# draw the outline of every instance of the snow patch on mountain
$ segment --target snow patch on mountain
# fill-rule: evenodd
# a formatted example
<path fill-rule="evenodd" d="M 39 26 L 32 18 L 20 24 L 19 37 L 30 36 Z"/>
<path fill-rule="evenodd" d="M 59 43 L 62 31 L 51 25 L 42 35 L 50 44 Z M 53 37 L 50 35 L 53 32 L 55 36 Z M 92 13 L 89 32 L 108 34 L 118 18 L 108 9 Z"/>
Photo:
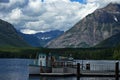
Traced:
<path fill-rule="evenodd" d="M 117 23 L 118 21 L 118 20 L 116 16 L 114 16 L 114 19 Z"/>
<path fill-rule="evenodd" d="M 43 37 L 40 39 L 45 40 L 51 39 L 51 37 Z"/>

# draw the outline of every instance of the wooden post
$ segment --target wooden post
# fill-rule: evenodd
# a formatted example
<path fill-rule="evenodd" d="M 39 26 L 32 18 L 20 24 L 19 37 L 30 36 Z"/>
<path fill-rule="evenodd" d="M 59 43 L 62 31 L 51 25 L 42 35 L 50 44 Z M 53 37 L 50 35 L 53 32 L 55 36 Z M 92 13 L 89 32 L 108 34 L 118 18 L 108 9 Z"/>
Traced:
<path fill-rule="evenodd" d="M 115 65 L 115 80 L 119 80 L 119 62 L 116 62 Z"/>
<path fill-rule="evenodd" d="M 86 64 L 86 70 L 90 70 L 90 64 Z"/>
<path fill-rule="evenodd" d="M 80 63 L 77 63 L 77 80 L 81 79 L 80 78 Z"/>

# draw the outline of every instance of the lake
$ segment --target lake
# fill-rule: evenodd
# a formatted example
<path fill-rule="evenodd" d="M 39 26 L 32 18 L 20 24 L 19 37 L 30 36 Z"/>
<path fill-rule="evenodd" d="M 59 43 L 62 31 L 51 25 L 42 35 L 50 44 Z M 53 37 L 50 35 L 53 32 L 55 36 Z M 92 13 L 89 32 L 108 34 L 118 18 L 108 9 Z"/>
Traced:
<path fill-rule="evenodd" d="M 0 59 L 0 80 L 77 80 L 76 77 L 32 77 L 30 76 L 29 78 L 29 72 L 28 68 L 29 66 L 29 62 L 32 60 L 24 59 Z M 84 65 L 83 66 L 82 69 L 84 70 L 86 64 L 89 63 L 90 65 L 90 69 L 93 70 L 106 70 L 106 69 L 110 70 L 114 70 L 115 66 L 114 68 L 115 65 L 114 65 L 116 61 L 114 60 L 76 60 L 76 63 L 80 63 Z M 105 78 L 101 77 L 103 78 L 99 77 L 82 77 L 78 80 L 115 80 L 114 76 L 113 78 L 107 78 L 103 77 Z M 105 67 L 101 67 L 104 65 L 105 65 Z"/>
<path fill-rule="evenodd" d="M 28 76 L 29 70 L 28 71 L 29 60 L 25 59 L 24 59 L 0 59 L 0 80 L 28 80 L 29 78 L 29 74 Z"/>

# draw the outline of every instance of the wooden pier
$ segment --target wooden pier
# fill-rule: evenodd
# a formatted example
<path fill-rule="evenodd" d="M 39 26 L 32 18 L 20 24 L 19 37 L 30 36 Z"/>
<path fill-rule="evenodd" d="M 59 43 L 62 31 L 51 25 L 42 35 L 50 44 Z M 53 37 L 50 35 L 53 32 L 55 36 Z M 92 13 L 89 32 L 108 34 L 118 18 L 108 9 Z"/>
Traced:
<path fill-rule="evenodd" d="M 80 77 L 115 77 L 115 80 L 119 80 L 120 75 L 119 72 L 119 62 L 116 62 L 115 65 L 115 70 L 113 71 L 91 71 L 90 68 L 90 64 L 85 68 L 88 68 L 88 70 L 82 72 L 79 68 L 80 68 L 80 64 L 78 62 L 77 67 L 77 72 L 76 77 L 77 75 L 77 80 L 79 80 Z"/>
<path fill-rule="evenodd" d="M 55 77 L 66 77 L 75 76 L 75 74 L 69 73 L 41 73 L 39 74 L 29 74 L 29 76 L 42 76 Z"/>
<path fill-rule="evenodd" d="M 86 70 L 81 70 L 80 67 L 80 63 L 77 63 L 77 67 L 70 68 L 70 70 L 68 67 L 68 70 L 64 70 L 67 71 L 68 71 L 72 70 L 70 71 L 75 70 L 72 72 L 64 72 L 64 71 L 59 73 L 59 72 L 45 73 L 34 74 L 30 74 L 30 76 L 45 76 L 56 77 L 60 76 L 61 77 L 65 77 L 74 76 L 78 78 L 78 80 L 79 80 L 80 77 L 115 77 L 115 80 L 119 80 L 120 75 L 119 72 L 119 62 L 116 62 L 115 65 L 115 69 L 113 70 L 105 70 L 101 71 L 97 70 L 90 70 L 90 64 L 86 64 Z M 60 68 L 60 72 L 62 70 L 62 68 Z"/>

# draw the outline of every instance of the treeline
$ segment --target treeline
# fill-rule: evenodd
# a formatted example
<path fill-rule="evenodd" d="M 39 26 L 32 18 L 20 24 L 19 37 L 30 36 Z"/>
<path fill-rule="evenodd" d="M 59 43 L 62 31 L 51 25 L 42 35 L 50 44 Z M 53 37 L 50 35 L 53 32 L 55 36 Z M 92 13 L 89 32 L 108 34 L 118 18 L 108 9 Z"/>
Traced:
<path fill-rule="evenodd" d="M 113 54 L 113 59 L 120 60 L 120 45 L 116 47 Z"/>
<path fill-rule="evenodd" d="M 0 50 L 0 58 L 29 58 L 29 59 L 33 58 L 37 58 L 39 53 L 45 53 L 49 54 L 49 53 L 58 55 L 63 56 L 64 56 L 68 57 L 72 55 L 73 58 L 78 59 L 82 59 L 86 60 L 90 59 L 99 60 L 104 60 L 102 59 L 106 60 L 119 59 L 120 59 L 120 47 L 114 48 L 64 48 L 56 49 L 40 48 L 33 48 L 35 47 L 31 48 L 32 47 L 28 48 L 24 48 L 8 47 L 1 47 Z"/>
<path fill-rule="evenodd" d="M 71 54 L 73 58 L 78 59 L 82 59 L 87 60 L 91 59 L 98 60 L 120 60 L 120 45 L 114 48 L 66 48 L 54 49 L 50 49 L 44 48 L 43 47 L 42 52 L 47 53 L 52 53 L 57 54 L 63 56 L 69 57 Z"/>
<path fill-rule="evenodd" d="M 38 48 L 26 47 L 28 48 L 24 47 L 26 48 L 14 47 L 0 47 L 0 58 L 35 58 L 36 57 L 36 53 L 39 52 L 40 49 Z"/>
<path fill-rule="evenodd" d="M 113 58 L 114 48 L 69 48 L 55 49 L 44 49 L 46 48 L 42 49 L 44 53 L 48 53 L 59 54 L 59 55 L 69 57 L 71 54 L 73 58 L 78 59 L 84 59 L 85 60 L 89 59 L 102 60 L 102 59 L 106 60 L 104 59 L 108 60 L 115 59 Z"/>

